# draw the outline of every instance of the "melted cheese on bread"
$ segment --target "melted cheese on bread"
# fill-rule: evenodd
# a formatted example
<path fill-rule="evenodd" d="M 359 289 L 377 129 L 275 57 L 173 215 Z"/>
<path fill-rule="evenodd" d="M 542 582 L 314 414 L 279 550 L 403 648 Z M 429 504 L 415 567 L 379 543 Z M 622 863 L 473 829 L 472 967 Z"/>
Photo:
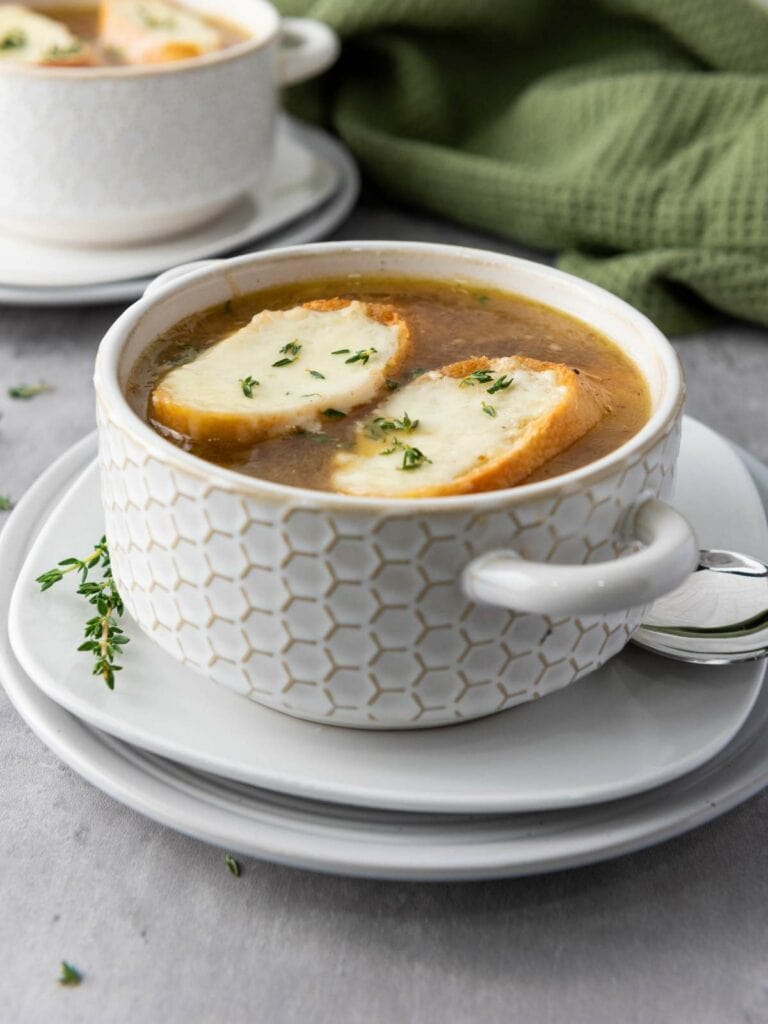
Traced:
<path fill-rule="evenodd" d="M 261 312 L 245 327 L 201 353 L 194 361 L 171 370 L 157 386 L 151 396 L 151 416 L 157 423 L 195 440 L 221 440 L 236 443 L 250 443 L 295 429 L 320 430 L 323 423 L 374 399 L 384 390 L 386 378 L 396 373 L 411 344 L 407 326 L 391 306 L 334 299 L 307 303 L 289 310 Z"/>
<path fill-rule="evenodd" d="M 70 32 L 66 26 L 52 19 L 26 8 L 22 5 L 1 3 L 0 8 L 0 64 L 14 63 L 77 66 L 92 64 L 92 53 L 87 45 Z"/>
<path fill-rule="evenodd" d="M 122 58 L 129 64 L 158 63 L 197 57 L 222 48 L 223 40 L 220 32 L 203 18 L 191 11 L 161 0 L 102 0 L 100 7 L 100 36 L 103 44 L 119 52 Z"/>
<path fill-rule="evenodd" d="M 420 497 L 467 493 L 512 486 L 579 439 L 599 421 L 608 406 L 600 388 L 585 376 L 561 364 L 542 362 L 520 356 L 492 359 L 478 357 L 423 374 L 383 402 L 366 421 L 357 425 L 355 449 L 335 453 L 332 481 L 335 490 L 348 494 L 389 497 Z"/>

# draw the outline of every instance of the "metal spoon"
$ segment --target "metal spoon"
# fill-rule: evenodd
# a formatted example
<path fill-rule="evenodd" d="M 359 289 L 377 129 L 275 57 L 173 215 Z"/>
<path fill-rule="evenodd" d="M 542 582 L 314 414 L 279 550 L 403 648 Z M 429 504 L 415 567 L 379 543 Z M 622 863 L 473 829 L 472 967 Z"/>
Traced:
<path fill-rule="evenodd" d="M 768 656 L 768 566 L 755 558 L 726 550 L 701 550 L 698 568 L 680 587 L 652 605 L 632 639 L 635 644 L 670 658 L 698 664 L 725 664 L 759 659 Z"/>

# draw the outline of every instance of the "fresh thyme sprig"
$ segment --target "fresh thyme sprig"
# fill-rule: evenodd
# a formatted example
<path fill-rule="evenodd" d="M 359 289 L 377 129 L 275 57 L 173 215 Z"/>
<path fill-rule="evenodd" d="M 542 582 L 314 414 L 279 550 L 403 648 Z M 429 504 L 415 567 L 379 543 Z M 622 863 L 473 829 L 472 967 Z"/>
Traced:
<path fill-rule="evenodd" d="M 102 537 L 91 553 L 84 559 L 69 557 L 36 578 L 43 592 L 49 589 L 71 572 L 80 574 L 80 583 L 76 592 L 85 598 L 96 610 L 97 614 L 86 621 L 84 632 L 84 642 L 78 647 L 79 651 L 88 652 L 94 655 L 93 674 L 102 678 L 110 690 L 114 689 L 116 673 L 123 669 L 117 662 L 121 647 L 128 643 L 129 639 L 117 623 L 117 617 L 124 615 L 124 606 L 112 575 L 109 552 L 105 537 Z M 103 579 L 97 580 L 88 580 L 89 572 L 99 567 Z"/>
<path fill-rule="evenodd" d="M 42 381 L 40 384 L 31 386 L 23 384 L 8 388 L 8 396 L 14 399 L 18 399 L 27 400 L 47 392 L 53 391 L 53 387 Z"/>
<path fill-rule="evenodd" d="M 296 339 L 288 343 L 280 349 L 280 353 L 285 357 L 272 364 L 273 367 L 283 367 L 295 363 L 299 356 L 302 346 Z"/>
<path fill-rule="evenodd" d="M 251 376 L 249 375 L 238 381 L 244 396 L 251 399 L 253 396 L 253 388 L 260 385 L 260 382 Z"/>
<path fill-rule="evenodd" d="M 322 415 L 330 419 L 336 419 L 345 418 L 347 414 L 337 409 L 333 408 L 328 408 L 322 411 Z"/>

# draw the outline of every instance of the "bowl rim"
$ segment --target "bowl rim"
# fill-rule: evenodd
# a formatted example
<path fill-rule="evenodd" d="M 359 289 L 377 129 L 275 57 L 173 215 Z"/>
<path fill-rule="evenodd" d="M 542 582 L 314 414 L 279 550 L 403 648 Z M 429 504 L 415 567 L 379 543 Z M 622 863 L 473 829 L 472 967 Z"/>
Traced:
<path fill-rule="evenodd" d="M 681 414 L 686 391 L 681 363 L 671 343 L 647 317 L 619 297 L 594 284 L 553 267 L 524 258 L 471 247 L 443 243 L 355 240 L 304 244 L 219 260 L 157 286 L 122 313 L 108 330 L 98 348 L 94 372 L 95 392 L 106 418 L 159 461 L 226 490 L 250 497 L 351 510 L 403 513 L 416 510 L 442 512 L 502 505 L 516 505 L 581 491 L 634 462 L 670 432 Z M 661 360 L 663 371 L 663 393 L 657 407 L 641 429 L 622 445 L 593 462 L 548 479 L 497 490 L 444 497 L 404 497 L 386 498 L 350 495 L 272 482 L 222 467 L 180 449 L 150 427 L 130 406 L 117 380 L 122 351 L 148 310 L 205 280 L 226 275 L 234 269 L 302 258 L 363 251 L 395 254 L 402 252 L 505 264 L 583 293 L 588 299 L 606 304 L 644 334 Z M 556 304 L 541 303 L 557 310 Z"/>
<path fill-rule="evenodd" d="M 27 77 L 36 80 L 52 79 L 59 82 L 84 83 L 92 81 L 154 77 L 200 70 L 243 58 L 268 47 L 277 37 L 281 21 L 279 13 L 269 0 L 251 0 L 254 6 L 262 12 L 264 18 L 265 32 L 257 36 L 251 36 L 239 43 L 204 55 L 181 60 L 155 64 L 137 65 L 54 66 L 15 64 L 0 65 L 0 81 L 5 75 L 15 79 Z"/>

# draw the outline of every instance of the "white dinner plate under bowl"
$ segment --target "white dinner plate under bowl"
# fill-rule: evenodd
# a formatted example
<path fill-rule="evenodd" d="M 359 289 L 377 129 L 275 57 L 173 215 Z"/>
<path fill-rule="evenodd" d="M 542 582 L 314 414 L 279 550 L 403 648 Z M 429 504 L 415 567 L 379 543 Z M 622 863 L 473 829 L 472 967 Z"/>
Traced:
<path fill-rule="evenodd" d="M 155 274 L 177 265 L 246 248 L 264 248 L 303 243 L 324 237 L 347 216 L 359 193 L 359 175 L 353 159 L 341 142 L 322 131 L 283 117 L 279 120 L 271 182 L 262 201 L 249 192 L 217 218 L 189 232 L 150 243 L 110 248 L 71 248 L 49 245 L 0 233 L 0 303 L 19 305 L 64 305 L 132 300 L 140 296 Z"/>
<path fill-rule="evenodd" d="M 265 708 L 211 682 L 161 651 L 129 621 L 125 626 L 133 641 L 124 651 L 124 668 L 112 693 L 90 675 L 88 656 L 76 651 L 84 617 L 83 604 L 68 581 L 42 594 L 34 578 L 67 555 L 87 553 L 103 532 L 97 468 L 93 462 L 94 440 L 79 448 L 79 459 L 90 464 L 70 488 L 75 461 L 67 474 L 52 470 L 58 484 L 47 506 L 51 513 L 23 567 L 13 596 L 9 626 L 14 653 L 28 675 L 46 695 L 90 725 L 137 746 L 206 772 L 276 791 L 333 802 L 406 811 L 457 813 L 541 811 L 597 803 L 637 793 L 681 776 L 711 758 L 730 741 L 748 716 L 761 685 L 762 667 L 754 663 L 710 669 L 667 661 L 630 648 L 597 672 L 557 694 L 484 719 L 437 730 L 386 732 L 360 731 L 308 723 Z M 692 519 L 704 545 L 734 546 L 756 554 L 768 550 L 768 536 L 762 504 L 749 475 L 728 444 L 703 425 L 688 420 L 684 429 L 677 503 Z M 40 644 L 40 623 L 44 621 L 46 642 Z M 0 561 L 11 555 L 4 541 Z"/>
<path fill-rule="evenodd" d="M 282 795 L 214 777 L 157 757 L 90 727 L 50 699 L 30 681 L 14 657 L 5 628 L 0 625 L 0 677 L 12 702 L 36 734 L 63 760 L 93 784 L 148 817 L 232 852 L 322 871 L 369 877 L 418 880 L 475 879 L 527 875 L 592 863 L 653 845 L 707 822 L 754 795 L 768 783 L 768 693 L 762 693 L 746 723 L 731 743 L 705 766 L 650 792 L 605 804 L 537 814 L 490 816 L 423 815 L 359 809 Z M 39 480 L 19 505 L 0 540 L 0 621 L 5 622 L 11 589 L 25 552 L 65 484 L 91 455 L 90 440 L 73 449 Z M 768 495 L 768 471 L 752 461 L 753 471 Z"/>

